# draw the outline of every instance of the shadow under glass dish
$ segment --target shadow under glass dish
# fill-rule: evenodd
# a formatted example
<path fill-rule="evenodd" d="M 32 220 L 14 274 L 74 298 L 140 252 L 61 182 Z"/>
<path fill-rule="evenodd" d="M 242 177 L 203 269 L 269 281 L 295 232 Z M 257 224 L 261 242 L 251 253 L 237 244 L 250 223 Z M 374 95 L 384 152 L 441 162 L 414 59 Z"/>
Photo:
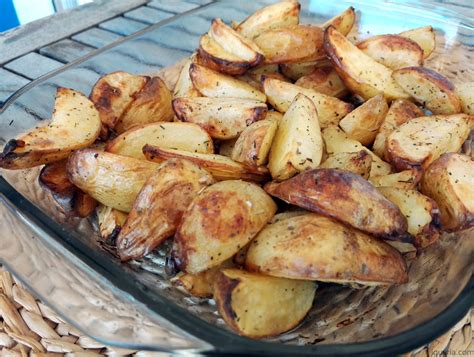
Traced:
<path fill-rule="evenodd" d="M 426 343 L 450 328 L 469 308 L 473 299 L 472 267 L 474 246 L 474 230 L 443 236 L 438 243 L 430 247 L 417 259 L 410 262 L 410 283 L 398 286 L 357 289 L 327 284 L 317 292 L 314 306 L 306 319 L 297 329 L 267 341 L 256 341 L 233 334 L 218 315 L 212 300 L 191 297 L 171 286 L 164 272 L 165 247 L 139 261 L 123 264 L 104 249 L 90 221 L 68 218 L 51 197 L 37 184 L 38 169 L 20 171 L 1 171 L 3 177 L 0 188 L 4 198 L 2 214 L 11 218 L 3 225 L 23 224 L 0 242 L 0 259 L 42 298 L 57 305 L 59 313 L 86 333 L 107 343 L 136 348 L 238 352 L 306 354 L 365 353 L 401 353 Z M 200 35 L 208 31 L 212 18 L 219 17 L 228 23 L 232 20 L 241 20 L 270 1 L 255 1 L 236 4 L 229 2 L 216 3 L 173 18 L 97 52 L 86 58 L 34 82 L 9 100 L 0 115 L 0 144 L 35 126 L 42 120 L 50 117 L 57 87 L 70 87 L 87 94 L 100 76 L 110 72 L 121 70 L 136 74 L 152 74 L 190 55 L 197 46 Z M 474 27 L 464 19 L 437 7 L 436 3 L 387 3 L 371 1 L 333 3 L 328 1 L 302 1 L 301 22 L 317 24 L 323 22 L 351 5 L 357 9 L 359 38 L 363 39 L 377 34 L 394 33 L 432 24 L 438 32 L 437 49 L 424 64 L 454 80 L 462 73 L 462 81 L 474 80 L 474 62 L 472 56 L 474 45 Z M 85 299 L 74 306 L 74 301 L 57 303 L 58 299 L 75 298 L 71 291 L 82 295 Z M 40 271 L 54 268 L 57 275 L 42 277 Z M 106 324 L 114 318 L 122 318 L 123 325 Z M 66 287 L 58 292 L 58 282 L 63 280 Z M 38 236 L 29 242 L 29 231 Z M 163 328 L 152 328 L 158 322 Z"/>

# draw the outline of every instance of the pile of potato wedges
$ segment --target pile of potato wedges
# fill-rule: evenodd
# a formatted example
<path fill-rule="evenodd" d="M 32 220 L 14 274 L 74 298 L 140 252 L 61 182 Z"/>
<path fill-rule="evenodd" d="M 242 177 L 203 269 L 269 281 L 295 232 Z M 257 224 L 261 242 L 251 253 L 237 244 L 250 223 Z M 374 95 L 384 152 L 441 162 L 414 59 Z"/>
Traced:
<path fill-rule="evenodd" d="M 44 164 L 39 179 L 42 185 L 56 195 L 71 198 L 73 215 L 97 217 L 101 237 L 115 249 L 122 262 L 142 258 L 171 238 L 172 244 L 167 256 L 173 284 L 191 295 L 215 299 L 220 315 L 236 333 L 254 338 L 272 337 L 298 326 L 313 304 L 318 282 L 367 285 L 403 284 L 409 280 L 405 254 L 419 252 L 439 239 L 440 234 L 474 227 L 474 167 L 469 136 L 474 126 L 474 82 L 454 84 L 439 73 L 422 65 L 436 47 L 436 32 L 430 25 L 400 33 L 374 36 L 356 44 L 347 37 L 357 19 L 352 7 L 323 24 L 300 24 L 298 1 L 282 1 L 261 9 L 240 22 L 225 23 L 214 18 L 207 33 L 200 38 L 197 49 L 183 65 L 172 89 L 160 78 L 116 72 L 100 77 L 88 97 L 72 89 L 58 88 L 52 119 L 47 124 L 8 142 L 0 156 L 0 168 L 23 169 Z"/>

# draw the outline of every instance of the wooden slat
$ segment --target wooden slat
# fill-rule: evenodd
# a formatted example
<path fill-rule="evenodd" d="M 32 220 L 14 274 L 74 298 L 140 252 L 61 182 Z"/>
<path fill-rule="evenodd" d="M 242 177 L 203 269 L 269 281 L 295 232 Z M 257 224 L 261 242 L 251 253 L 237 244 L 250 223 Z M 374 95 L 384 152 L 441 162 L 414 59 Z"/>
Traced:
<path fill-rule="evenodd" d="M 52 44 L 48 46 L 44 47 L 40 49 L 40 54 L 42 54 L 62 62 L 67 63 L 84 56 L 93 50 L 95 48 L 67 39 Z"/>
<path fill-rule="evenodd" d="M 40 55 L 36 53 L 30 53 L 28 54 L 8 63 L 4 66 L 5 68 L 13 71 L 27 78 L 31 79 L 35 79 L 39 77 L 44 74 L 56 69 L 62 66 L 63 64 L 50 58 Z"/>
<path fill-rule="evenodd" d="M 72 39 L 78 42 L 97 48 L 99 48 L 109 44 L 123 37 L 123 36 L 117 34 L 109 31 L 103 30 L 95 27 L 90 29 L 73 36 Z"/>
<path fill-rule="evenodd" d="M 147 6 L 155 8 L 159 10 L 163 10 L 175 14 L 183 13 L 199 6 L 198 4 L 182 1 L 172 0 L 174 1 L 158 0 L 153 0 L 147 4 Z"/>
<path fill-rule="evenodd" d="M 29 82 L 29 80 L 4 69 L 0 69 L 0 104 L 4 102 L 9 96 Z"/>
<path fill-rule="evenodd" d="M 118 17 L 99 24 L 99 27 L 112 32 L 122 35 L 126 36 L 134 33 L 149 26 L 145 23 L 122 17 Z"/>
<path fill-rule="evenodd" d="M 134 10 L 124 13 L 124 17 L 150 24 L 154 24 L 171 17 L 174 16 L 173 14 L 168 12 L 162 11 L 146 6 L 142 6 Z"/>
<path fill-rule="evenodd" d="M 97 0 L 82 6 L 35 21 L 0 35 L 0 54 L 0 64 L 42 47 L 59 39 L 64 38 L 103 21 L 114 17 L 126 11 L 144 4 L 149 0 Z"/>

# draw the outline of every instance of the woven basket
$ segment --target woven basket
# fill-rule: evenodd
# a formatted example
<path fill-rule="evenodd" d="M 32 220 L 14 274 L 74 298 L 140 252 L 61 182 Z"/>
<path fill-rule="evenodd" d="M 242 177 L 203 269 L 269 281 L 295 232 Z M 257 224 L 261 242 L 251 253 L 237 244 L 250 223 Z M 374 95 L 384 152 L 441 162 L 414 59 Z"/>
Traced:
<path fill-rule="evenodd" d="M 72 356 L 124 356 L 128 355 L 145 356 L 169 356 L 163 353 L 128 350 L 105 346 L 89 337 L 84 335 L 76 329 L 66 323 L 51 310 L 48 306 L 37 300 L 11 274 L 0 267 L 0 357 L 7 356 L 59 356 L 63 355 Z M 474 356 L 474 310 L 469 313 L 447 333 L 426 346 L 404 356 L 431 356 L 454 355 L 469 355 L 469 350 Z"/>

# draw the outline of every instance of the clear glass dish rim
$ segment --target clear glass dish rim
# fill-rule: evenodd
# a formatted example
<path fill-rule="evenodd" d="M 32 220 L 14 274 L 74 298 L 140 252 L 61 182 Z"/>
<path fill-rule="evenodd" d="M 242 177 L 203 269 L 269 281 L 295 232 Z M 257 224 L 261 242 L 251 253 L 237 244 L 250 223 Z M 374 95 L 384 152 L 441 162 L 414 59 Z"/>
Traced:
<path fill-rule="evenodd" d="M 61 225 L 53 220 L 26 199 L 0 175 L 0 192 L 26 216 L 30 221 L 48 233 L 48 239 L 52 239 L 73 254 L 91 269 L 117 288 L 128 294 L 151 310 L 192 335 L 213 345 L 217 350 L 205 352 L 205 354 L 226 353 L 247 353 L 264 355 L 277 353 L 303 355 L 313 354 L 324 355 L 346 354 L 355 355 L 404 353 L 431 342 L 454 326 L 474 305 L 474 276 L 472 276 L 460 294 L 441 312 L 432 319 L 410 329 L 395 335 L 366 342 L 343 344 L 329 344 L 310 346 L 298 346 L 254 340 L 240 336 L 208 323 L 175 304 L 164 296 L 153 294 L 147 291 L 146 287 L 128 280 L 124 271 L 116 268 L 112 265 L 100 264 L 105 256 L 110 257 L 106 252 L 91 251 L 80 239 L 75 239 L 76 232 L 65 232 Z M 223 1 L 214 1 L 210 3 L 159 22 L 102 48 L 93 51 L 84 57 L 69 63 L 29 83 L 10 96 L 0 109 L 0 114 L 20 96 L 37 85 L 105 51 L 160 27 Z M 442 16 L 444 22 L 452 18 L 465 22 L 454 24 L 459 27 L 466 27 L 474 32 L 474 20 L 444 8 L 441 14 L 431 10 L 426 13 Z M 425 10 L 418 6 L 434 1 L 397 3 L 389 1 L 379 2 L 362 0 L 354 2 L 362 3 L 366 6 L 380 7 L 387 4 L 399 8 Z M 444 14 L 450 14 L 449 18 Z"/>

